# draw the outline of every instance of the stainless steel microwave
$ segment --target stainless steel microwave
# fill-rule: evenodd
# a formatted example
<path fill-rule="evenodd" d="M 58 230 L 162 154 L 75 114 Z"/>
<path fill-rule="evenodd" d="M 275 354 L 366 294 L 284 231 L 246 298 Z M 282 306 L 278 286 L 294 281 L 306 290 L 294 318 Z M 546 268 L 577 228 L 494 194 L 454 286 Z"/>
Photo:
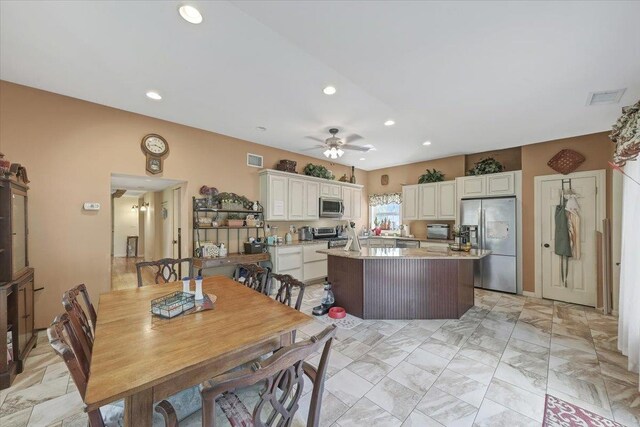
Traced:
<path fill-rule="evenodd" d="M 341 218 L 344 212 L 344 207 L 342 199 L 334 198 L 319 198 L 319 216 L 325 218 Z"/>

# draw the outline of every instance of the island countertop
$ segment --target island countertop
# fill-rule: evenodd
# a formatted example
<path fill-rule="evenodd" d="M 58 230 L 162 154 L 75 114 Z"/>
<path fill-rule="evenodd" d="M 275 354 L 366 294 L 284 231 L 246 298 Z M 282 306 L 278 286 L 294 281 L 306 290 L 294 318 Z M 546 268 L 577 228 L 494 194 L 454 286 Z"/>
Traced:
<path fill-rule="evenodd" d="M 435 259 L 439 260 L 448 259 L 457 259 L 455 260 L 466 259 L 471 260 L 480 259 L 490 254 L 491 251 L 473 249 L 469 252 L 462 252 L 452 251 L 447 248 L 374 248 L 362 247 L 360 252 L 352 251 L 346 251 L 342 248 L 325 249 L 319 250 L 316 252 L 334 256 L 355 259 Z"/>

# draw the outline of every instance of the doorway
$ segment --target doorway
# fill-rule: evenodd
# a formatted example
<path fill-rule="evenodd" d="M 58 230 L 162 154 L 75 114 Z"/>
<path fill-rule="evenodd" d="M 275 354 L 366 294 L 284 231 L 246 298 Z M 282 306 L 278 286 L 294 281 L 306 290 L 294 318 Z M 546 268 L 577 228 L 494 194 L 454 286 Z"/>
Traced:
<path fill-rule="evenodd" d="M 537 176 L 535 181 L 536 289 L 536 294 L 545 298 L 596 307 L 598 285 L 597 262 L 598 258 L 597 233 L 602 231 L 602 220 L 605 214 L 606 189 L 605 184 L 605 170 L 600 170 L 561 175 Z M 578 235 L 579 245 L 578 256 L 567 258 L 566 280 L 562 280 L 563 261 L 561 257 L 555 254 L 555 210 L 563 196 L 563 187 L 565 191 L 570 188 L 576 196 L 579 208 L 580 225 Z"/>
<path fill-rule="evenodd" d="M 183 189 L 186 184 L 182 181 L 162 178 L 112 174 L 111 179 L 112 207 L 112 255 L 111 286 L 113 290 L 137 287 L 137 272 L 135 266 L 137 262 L 157 260 L 163 258 L 177 258 L 181 256 L 181 212 Z M 142 278 L 152 283 L 155 279 L 151 276 Z M 142 274 L 151 274 L 150 269 Z"/>

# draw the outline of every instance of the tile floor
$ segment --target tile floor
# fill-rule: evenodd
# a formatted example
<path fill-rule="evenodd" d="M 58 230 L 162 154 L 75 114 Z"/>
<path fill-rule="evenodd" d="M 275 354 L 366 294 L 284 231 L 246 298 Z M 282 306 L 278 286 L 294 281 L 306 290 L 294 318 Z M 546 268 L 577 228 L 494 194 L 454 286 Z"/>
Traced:
<path fill-rule="evenodd" d="M 626 371 L 626 358 L 616 350 L 617 320 L 581 306 L 476 290 L 476 306 L 458 320 L 366 321 L 352 330 L 340 330 L 331 358 L 322 409 L 321 426 L 359 426 L 538 426 L 542 423 L 545 392 L 629 426 L 640 426 L 640 394 L 638 390 L 638 375 Z M 0 391 L 0 426 L 64 426 L 87 425 L 81 400 L 62 362 L 50 350 L 42 333 L 38 345 L 28 359 L 25 372 L 18 377 L 11 388 Z M 323 294 L 320 285 L 307 288 L 302 310 L 309 312 Z M 327 326 L 317 321 L 302 328 L 297 337 L 304 339 Z M 310 396 L 307 388 L 294 426 L 303 426 Z M 191 426 L 199 425 L 198 415 L 180 424 Z"/>

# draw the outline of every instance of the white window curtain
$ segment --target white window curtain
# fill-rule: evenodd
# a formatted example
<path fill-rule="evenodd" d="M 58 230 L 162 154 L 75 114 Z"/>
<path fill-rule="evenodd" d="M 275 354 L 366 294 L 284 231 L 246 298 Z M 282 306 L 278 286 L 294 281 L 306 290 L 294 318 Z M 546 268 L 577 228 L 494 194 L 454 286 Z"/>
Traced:
<path fill-rule="evenodd" d="M 619 317 L 618 344 L 619 350 L 628 357 L 628 370 L 639 373 L 640 363 L 640 250 L 638 246 L 640 239 L 640 184 L 640 158 L 633 161 L 627 161 L 624 167 L 624 171 L 628 176 L 623 179 L 622 247 L 621 258 Z"/>

